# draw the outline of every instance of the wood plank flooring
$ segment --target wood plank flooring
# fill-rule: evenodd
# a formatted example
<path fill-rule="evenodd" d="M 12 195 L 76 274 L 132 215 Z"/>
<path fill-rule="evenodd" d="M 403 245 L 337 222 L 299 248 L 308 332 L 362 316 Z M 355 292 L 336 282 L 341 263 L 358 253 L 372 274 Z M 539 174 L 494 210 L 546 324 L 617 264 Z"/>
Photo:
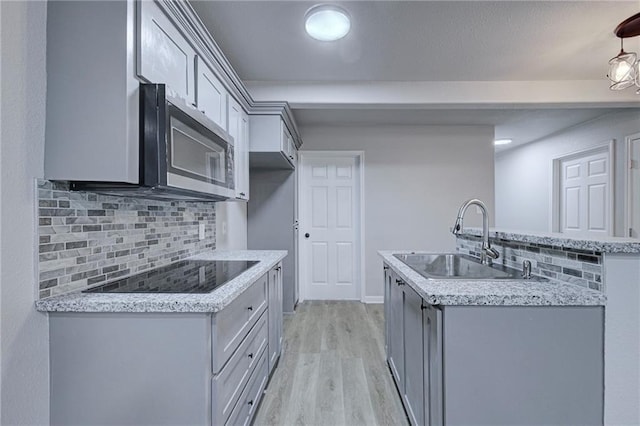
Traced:
<path fill-rule="evenodd" d="M 335 302 L 313 301 L 300 304 L 295 314 L 284 317 L 284 339 L 282 355 L 256 415 L 254 425 L 332 425 L 408 425 L 400 399 L 386 364 L 384 352 L 384 316 L 383 305 L 367 305 L 357 302 Z"/>

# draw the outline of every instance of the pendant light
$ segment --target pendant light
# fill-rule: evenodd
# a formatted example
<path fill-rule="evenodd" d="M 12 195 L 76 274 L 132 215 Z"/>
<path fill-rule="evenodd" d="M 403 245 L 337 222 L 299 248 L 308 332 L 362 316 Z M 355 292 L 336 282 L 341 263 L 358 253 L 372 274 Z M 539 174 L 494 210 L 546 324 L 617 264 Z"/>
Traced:
<path fill-rule="evenodd" d="M 640 13 L 632 16 L 619 24 L 614 31 L 615 35 L 620 38 L 621 46 L 620 53 L 609 61 L 609 71 L 607 76 L 611 82 L 610 90 L 622 90 L 634 86 L 639 88 L 636 93 L 640 94 L 640 64 L 636 52 L 625 52 L 623 46 L 623 39 L 640 35 Z"/>

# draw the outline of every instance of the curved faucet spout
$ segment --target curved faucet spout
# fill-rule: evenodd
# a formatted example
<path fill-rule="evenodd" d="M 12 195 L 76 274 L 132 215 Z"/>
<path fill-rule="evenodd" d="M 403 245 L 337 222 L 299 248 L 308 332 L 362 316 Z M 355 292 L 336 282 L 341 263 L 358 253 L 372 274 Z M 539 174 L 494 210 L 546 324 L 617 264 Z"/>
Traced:
<path fill-rule="evenodd" d="M 463 219 L 467 209 L 472 205 L 476 205 L 480 208 L 483 218 L 483 239 L 481 257 L 481 263 L 486 264 L 490 264 L 492 259 L 496 259 L 499 257 L 499 253 L 495 249 L 491 248 L 489 241 L 489 217 L 486 205 L 480 199 L 470 199 L 463 203 L 459 210 L 452 232 L 455 235 L 462 233 L 463 227 Z"/>

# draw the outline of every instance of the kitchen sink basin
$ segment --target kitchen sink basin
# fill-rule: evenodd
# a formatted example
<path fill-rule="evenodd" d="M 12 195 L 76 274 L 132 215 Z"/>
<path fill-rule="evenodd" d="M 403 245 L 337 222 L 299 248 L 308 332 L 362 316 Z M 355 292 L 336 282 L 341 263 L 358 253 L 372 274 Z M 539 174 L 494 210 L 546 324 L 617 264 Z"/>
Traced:
<path fill-rule="evenodd" d="M 428 279 L 443 279 L 494 280 L 524 280 L 522 276 L 522 271 L 500 265 L 484 265 L 472 257 L 461 254 L 394 254 L 394 256 L 423 276 Z M 526 280 L 543 280 L 545 278 L 535 277 L 531 277 Z"/>

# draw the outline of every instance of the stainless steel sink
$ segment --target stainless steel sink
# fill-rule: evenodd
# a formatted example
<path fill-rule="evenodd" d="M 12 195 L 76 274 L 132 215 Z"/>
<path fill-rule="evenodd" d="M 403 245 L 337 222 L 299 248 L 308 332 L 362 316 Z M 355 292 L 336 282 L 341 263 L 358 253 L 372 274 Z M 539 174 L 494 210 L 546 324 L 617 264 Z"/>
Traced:
<path fill-rule="evenodd" d="M 485 265 L 480 263 L 472 257 L 460 254 L 394 254 L 394 256 L 423 276 L 428 279 L 455 279 L 492 280 L 525 280 L 522 276 L 522 271 L 500 265 Z M 533 277 L 526 280 L 545 280 L 543 278 L 537 277 Z"/>

